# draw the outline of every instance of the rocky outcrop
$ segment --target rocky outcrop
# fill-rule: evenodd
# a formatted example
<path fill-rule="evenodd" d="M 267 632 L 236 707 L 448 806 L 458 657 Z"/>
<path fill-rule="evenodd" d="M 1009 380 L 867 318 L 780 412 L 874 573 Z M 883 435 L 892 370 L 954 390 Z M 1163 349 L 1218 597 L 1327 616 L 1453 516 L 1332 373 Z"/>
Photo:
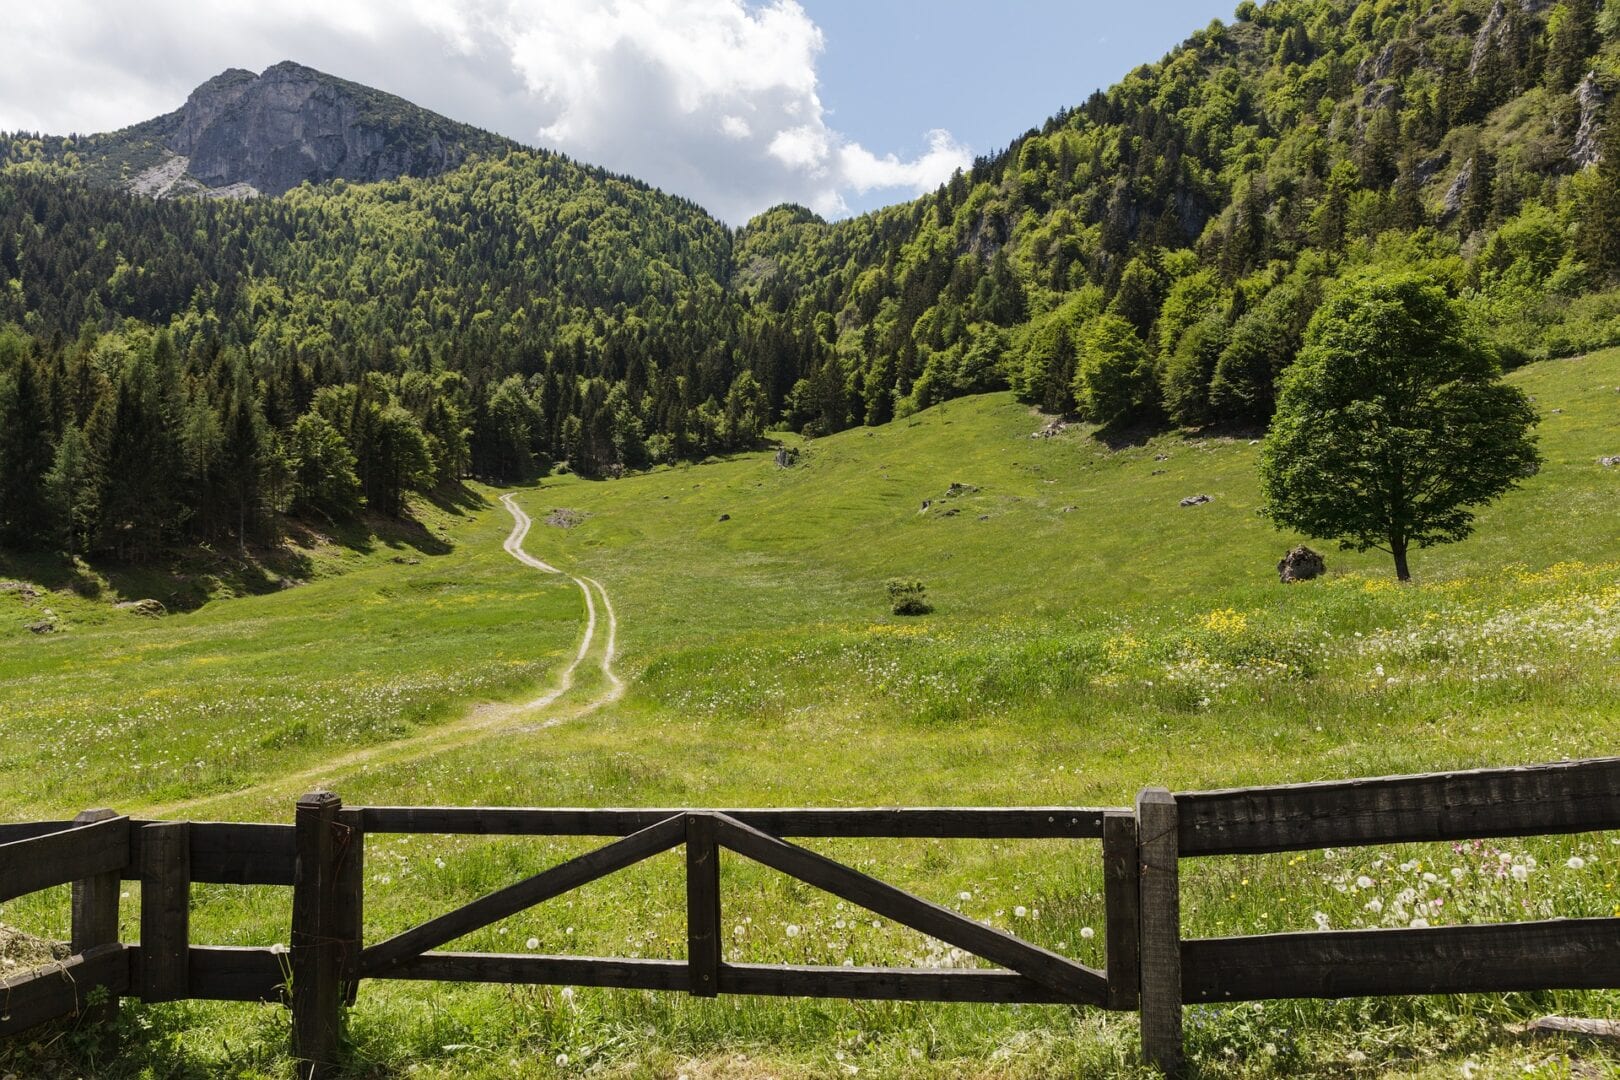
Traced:
<path fill-rule="evenodd" d="M 463 162 L 470 148 L 453 138 L 457 125 L 385 95 L 328 76 L 289 61 L 272 67 L 259 76 L 233 69 L 197 88 L 184 107 L 168 149 L 190 158 L 188 173 L 210 189 L 245 184 L 263 193 L 278 194 L 304 183 L 341 179 L 359 182 L 438 174 Z"/>
<path fill-rule="evenodd" d="M 1307 546 L 1301 545 L 1291 549 L 1277 565 L 1280 582 L 1287 584 L 1313 579 L 1322 575 L 1327 570 L 1324 557 Z"/>
<path fill-rule="evenodd" d="M 1600 138 L 1602 128 L 1599 118 L 1605 104 L 1606 96 L 1594 73 L 1589 72 L 1581 82 L 1574 92 L 1579 110 L 1579 125 L 1570 157 L 1577 167 L 1583 168 L 1597 163 L 1601 159 Z"/>

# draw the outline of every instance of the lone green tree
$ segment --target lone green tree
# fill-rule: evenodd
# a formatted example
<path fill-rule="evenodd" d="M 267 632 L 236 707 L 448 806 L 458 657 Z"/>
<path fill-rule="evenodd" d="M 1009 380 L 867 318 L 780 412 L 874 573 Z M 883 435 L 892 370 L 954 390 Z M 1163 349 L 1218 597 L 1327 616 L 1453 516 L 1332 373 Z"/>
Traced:
<path fill-rule="evenodd" d="M 1308 326 L 1305 347 L 1282 379 L 1276 415 L 1261 452 L 1260 477 L 1268 514 L 1276 526 L 1339 542 L 1347 550 L 1383 549 L 1392 556 L 1399 581 L 1409 581 L 1408 550 L 1464 539 L 1473 530 L 1474 508 L 1492 501 L 1534 472 L 1540 460 L 1532 430 L 1538 418 L 1523 391 L 1502 381 L 1495 357 L 1467 333 L 1458 309 L 1438 286 L 1416 274 L 1400 274 L 1352 282 L 1323 304 Z"/>

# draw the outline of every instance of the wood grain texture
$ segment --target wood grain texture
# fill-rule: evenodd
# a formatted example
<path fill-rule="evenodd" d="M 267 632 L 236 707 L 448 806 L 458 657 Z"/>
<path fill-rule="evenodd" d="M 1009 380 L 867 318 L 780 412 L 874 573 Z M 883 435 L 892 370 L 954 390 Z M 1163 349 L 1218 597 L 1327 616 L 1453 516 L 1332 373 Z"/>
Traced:
<path fill-rule="evenodd" d="M 182 1000 L 188 996 L 190 886 L 189 863 L 189 825 L 185 822 L 151 824 L 141 827 L 141 859 L 140 946 L 134 965 L 136 995 L 146 1002 Z"/>
<path fill-rule="evenodd" d="M 1335 781 L 1283 786 L 1177 793 L 1182 856 L 1258 853 L 1373 844 L 1555 834 L 1620 828 L 1620 757 L 1512 768 Z"/>
<path fill-rule="evenodd" d="M 1106 1001 L 1107 983 L 1102 973 L 886 884 L 807 849 L 792 845 L 723 815 L 715 815 L 717 840 L 725 847 L 881 915 L 1019 973 L 1065 996 L 1066 1001 L 1083 1004 L 1102 1004 Z"/>
<path fill-rule="evenodd" d="M 1177 798 L 1161 788 L 1147 788 L 1138 795 L 1136 812 L 1140 886 L 1139 951 L 1141 1035 L 1144 1059 L 1173 1078 L 1184 1070 L 1182 1012 Z"/>
<path fill-rule="evenodd" d="M 1108 984 L 1108 1009 L 1133 1010 L 1138 1007 L 1140 981 L 1139 968 L 1140 872 L 1135 815 L 1127 811 L 1109 811 L 1104 821 L 1103 858 L 1106 924 L 1106 973 Z"/>
<path fill-rule="evenodd" d="M 686 816 L 686 867 L 689 985 L 692 996 L 713 997 L 718 994 L 718 976 L 722 954 L 719 849 L 716 843 L 715 820 L 712 815 L 694 813 Z"/>
<path fill-rule="evenodd" d="M 81 955 L 0 981 L 0 1036 L 13 1035 L 53 1019 L 85 1013 L 92 990 L 105 987 L 112 1002 L 128 991 L 130 983 L 130 958 L 126 947 L 115 943 L 91 947 Z"/>
<path fill-rule="evenodd" d="M 720 991 L 731 994 L 877 1000 L 1048 1004 L 1073 1005 L 1071 997 L 1015 972 L 992 970 L 954 970 L 727 964 L 720 969 Z"/>
<path fill-rule="evenodd" d="M 578 986 L 651 990 L 686 991 L 689 986 L 689 964 L 682 960 L 569 957 L 528 954 L 495 954 L 437 951 L 405 958 L 374 977 L 383 979 Z"/>
<path fill-rule="evenodd" d="M 334 835 L 341 800 L 331 792 L 313 792 L 298 801 L 295 811 L 296 860 L 293 887 L 291 946 L 293 1042 L 299 1080 L 322 1080 L 335 1074 L 338 1065 L 341 1025 L 340 957 L 335 902 L 336 869 Z"/>
<path fill-rule="evenodd" d="M 189 998 L 195 1000 L 290 1003 L 288 991 L 291 976 L 290 955 L 288 950 L 256 947 L 193 946 L 188 953 Z"/>
<path fill-rule="evenodd" d="M 128 857 L 129 820 L 107 811 L 87 811 L 68 828 L 0 845 L 0 904 L 42 889 L 111 873 L 115 876 L 123 869 Z"/>
<path fill-rule="evenodd" d="M 815 837 L 936 838 L 1101 838 L 1103 810 L 1097 808 L 1049 807 L 1009 808 L 950 808 L 723 809 L 714 811 L 775 836 Z M 363 824 L 370 832 L 559 836 L 568 835 L 625 836 L 690 810 L 686 808 L 650 809 L 361 807 Z"/>
<path fill-rule="evenodd" d="M 404 958 L 428 951 L 541 902 L 574 889 L 683 843 L 686 837 L 685 817 L 676 815 L 628 837 L 551 868 L 363 950 L 360 976 L 376 977 Z"/>
<path fill-rule="evenodd" d="M 1188 940 L 1182 943 L 1182 993 L 1188 1003 L 1298 998 L 1337 998 L 1361 996 L 1620 988 L 1620 919 L 1582 919 L 1427 928 L 1308 932 L 1233 938 Z"/>

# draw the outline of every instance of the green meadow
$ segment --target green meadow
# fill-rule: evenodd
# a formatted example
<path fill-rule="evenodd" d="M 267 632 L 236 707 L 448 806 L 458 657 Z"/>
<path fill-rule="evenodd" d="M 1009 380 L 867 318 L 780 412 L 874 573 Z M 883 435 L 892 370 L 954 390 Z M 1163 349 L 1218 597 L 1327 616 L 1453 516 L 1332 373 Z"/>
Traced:
<path fill-rule="evenodd" d="M 205 820 L 287 821 L 300 791 L 328 785 L 349 803 L 669 806 L 1128 804 L 1143 785 L 1192 788 L 1534 762 L 1616 753 L 1620 723 L 1620 471 L 1597 461 L 1620 452 L 1620 350 L 1516 371 L 1542 412 L 1543 470 L 1480 517 L 1475 538 L 1414 554 L 1415 586 L 1397 587 L 1387 556 L 1323 550 L 1329 575 L 1294 587 L 1277 583 L 1276 560 L 1302 538 L 1277 532 L 1261 514 L 1251 439 L 1165 435 L 1109 447 L 1085 424 L 1035 439 L 1047 421 L 1003 394 L 960 399 L 886 426 L 803 442 L 788 469 L 764 451 L 601 482 L 554 476 L 516 496 L 534 521 L 528 553 L 602 584 L 613 604 L 623 698 L 606 698 L 604 624 L 566 691 L 542 706 L 580 644 L 584 601 L 571 581 L 520 565 L 501 549 L 512 520 L 489 488 L 460 504 L 419 504 L 420 533 L 360 550 L 311 539 L 312 581 L 149 619 L 64 591 L 0 593 L 0 811 L 13 820 L 64 816 L 90 806 Z M 1135 1068 L 1135 1017 L 1060 1008 L 789 1001 L 374 982 L 364 985 L 348 1023 L 353 1077 L 1017 1077 L 1130 1075 Z M 1620 914 L 1620 838 L 1602 834 L 1486 844 L 1414 846 L 1195 861 L 1184 868 L 1185 935 Z M 1198 1076 L 1609 1076 L 1618 1066 L 1593 1046 L 1527 1042 L 1512 1026 L 1541 1014 L 1616 1015 L 1620 993 L 1545 994 L 1192 1008 L 1187 1037 Z M 908 889 L 1095 965 L 1103 959 L 1100 857 L 1095 842 L 815 841 L 810 846 Z M 278 1007 L 128 1004 L 111 1031 L 58 1027 L 0 1049 L 0 1076 L 285 1077 L 287 1016 Z M 759 867 L 723 862 L 728 960 L 959 966 L 960 954 Z M 686 949 L 681 862 L 673 852 L 468 937 L 465 949 L 680 958 Z M 373 941 L 588 848 L 589 841 L 374 837 L 367 845 L 367 937 Z M 288 890 L 197 885 L 192 937 L 199 943 L 266 944 L 286 939 Z M 0 908 L 0 922 L 38 937 L 66 936 L 65 889 Z M 885 579 L 922 579 L 935 610 L 922 618 L 890 615 Z M 28 632 L 46 606 L 60 619 L 57 634 Z M 126 938 L 136 937 L 138 887 L 130 885 Z"/>

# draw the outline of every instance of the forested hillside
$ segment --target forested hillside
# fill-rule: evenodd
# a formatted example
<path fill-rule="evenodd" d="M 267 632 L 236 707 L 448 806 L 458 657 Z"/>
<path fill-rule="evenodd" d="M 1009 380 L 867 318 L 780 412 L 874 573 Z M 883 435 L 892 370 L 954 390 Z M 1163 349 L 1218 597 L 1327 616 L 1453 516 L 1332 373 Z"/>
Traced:
<path fill-rule="evenodd" d="M 274 533 L 278 515 L 345 517 L 365 506 L 397 513 L 406 493 L 472 474 L 506 481 L 562 463 L 588 476 L 750 445 L 773 423 L 816 434 L 885 421 L 956 395 L 1009 387 L 1030 402 L 1109 425 L 1259 428 L 1269 419 L 1277 374 L 1291 362 L 1305 324 L 1334 279 L 1385 263 L 1426 270 L 1458 296 L 1506 365 L 1620 342 L 1620 146 L 1620 125 L 1604 125 L 1606 102 L 1620 86 L 1620 0 L 1456 0 L 1436 5 L 1397 0 L 1274 0 L 1198 32 L 1168 57 L 1053 118 L 921 200 L 832 225 L 795 206 L 773 209 L 734 234 L 695 205 L 547 152 L 489 153 L 439 177 L 358 184 L 337 181 L 248 202 L 156 201 L 109 188 L 66 139 L 0 138 L 0 365 L 0 543 L 142 558 L 172 543 Z"/>

